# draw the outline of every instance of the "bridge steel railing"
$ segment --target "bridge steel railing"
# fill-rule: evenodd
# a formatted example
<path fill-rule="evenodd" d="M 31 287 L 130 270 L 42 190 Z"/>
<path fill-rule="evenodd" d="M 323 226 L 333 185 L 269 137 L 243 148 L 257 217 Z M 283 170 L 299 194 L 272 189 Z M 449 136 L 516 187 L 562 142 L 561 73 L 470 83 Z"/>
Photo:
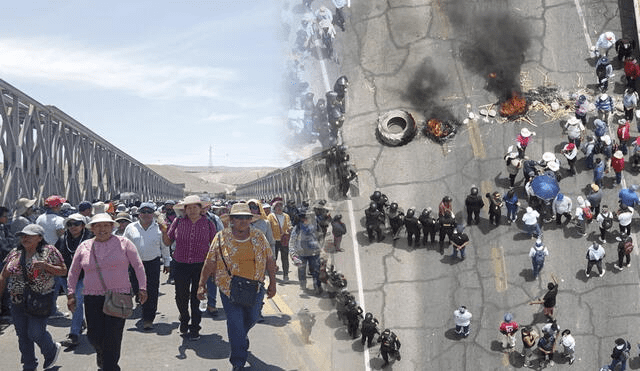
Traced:
<path fill-rule="evenodd" d="M 178 199 L 184 196 L 183 186 L 172 183 L 111 144 L 54 106 L 43 105 L 3 80 L 0 80 L 0 120 L 0 147 L 3 157 L 3 169 L 0 181 L 0 204 L 11 207 L 19 197 L 36 198 L 40 201 L 53 194 L 61 195 L 74 205 L 83 200 L 109 200 L 124 192 L 133 192 L 139 195 L 141 200 Z"/>
<path fill-rule="evenodd" d="M 327 171 L 326 155 L 327 151 L 323 151 L 297 163 L 291 165 L 285 168 L 276 170 L 259 179 L 240 185 L 236 186 L 236 198 L 241 199 L 248 199 L 252 198 L 263 199 L 268 201 L 275 197 L 281 197 L 286 200 L 294 200 L 298 205 L 304 200 L 308 200 L 329 199 L 335 188 L 332 184 L 330 177 Z"/>

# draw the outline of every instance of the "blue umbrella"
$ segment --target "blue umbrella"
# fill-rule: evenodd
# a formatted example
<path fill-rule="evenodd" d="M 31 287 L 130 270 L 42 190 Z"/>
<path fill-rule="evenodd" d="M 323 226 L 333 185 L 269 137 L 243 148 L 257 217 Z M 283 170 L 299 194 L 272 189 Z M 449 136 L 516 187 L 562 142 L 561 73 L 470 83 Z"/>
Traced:
<path fill-rule="evenodd" d="M 559 184 L 555 178 L 547 175 L 539 175 L 534 178 L 531 182 L 531 187 L 534 193 L 537 197 L 547 201 L 553 200 L 559 192 L 560 190 Z"/>

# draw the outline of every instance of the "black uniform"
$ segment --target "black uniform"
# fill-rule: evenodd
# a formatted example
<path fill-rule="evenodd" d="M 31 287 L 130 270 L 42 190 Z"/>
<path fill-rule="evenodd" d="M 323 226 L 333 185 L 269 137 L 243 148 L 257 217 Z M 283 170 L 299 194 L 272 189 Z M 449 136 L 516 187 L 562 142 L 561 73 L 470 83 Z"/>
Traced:
<path fill-rule="evenodd" d="M 399 232 L 404 223 L 404 212 L 399 208 L 396 209 L 390 208 L 388 212 L 389 224 L 390 222 L 392 236 L 394 240 L 399 239 Z"/>
<path fill-rule="evenodd" d="M 375 335 L 380 333 L 377 327 L 379 323 L 377 319 L 373 317 L 372 313 L 367 313 L 362 323 L 361 330 L 361 342 L 364 347 L 365 341 L 368 347 L 373 346 L 373 340 Z"/>
<path fill-rule="evenodd" d="M 346 314 L 348 325 L 348 333 L 353 339 L 357 338 L 357 333 L 360 322 L 360 318 L 362 318 L 362 312 L 363 312 L 362 308 L 355 303 L 355 301 L 349 301 L 347 304 L 347 309 Z"/>
<path fill-rule="evenodd" d="M 486 196 L 489 201 L 489 220 L 491 224 L 498 225 L 500 224 L 501 214 L 501 209 L 504 203 L 501 196 L 499 192 L 494 192 L 494 194 L 487 193 Z"/>
<path fill-rule="evenodd" d="M 628 38 L 621 38 L 616 41 L 615 45 L 615 49 L 618 54 L 617 57 L 619 61 L 623 61 L 627 58 L 632 56 L 632 53 L 635 48 L 635 40 Z"/>
<path fill-rule="evenodd" d="M 436 242 L 435 241 L 435 237 L 438 225 L 437 220 L 431 216 L 431 211 L 424 209 L 418 220 L 421 224 L 423 232 L 423 244 L 426 246 L 429 235 L 432 243 Z"/>
<path fill-rule="evenodd" d="M 404 219 L 404 224 L 407 232 L 407 236 L 408 246 L 412 246 L 412 242 L 415 241 L 416 248 L 420 246 L 420 223 L 418 219 L 414 215 L 413 210 L 409 210 L 406 215 Z"/>
<path fill-rule="evenodd" d="M 374 231 L 378 242 L 383 240 L 384 238 L 380 224 L 384 222 L 384 214 L 377 209 L 375 204 L 365 210 L 365 221 L 369 242 L 373 242 L 374 238 Z"/>
<path fill-rule="evenodd" d="M 465 204 L 467 211 L 467 224 L 470 225 L 472 224 L 472 218 L 475 222 L 475 224 L 479 224 L 479 215 L 480 211 L 484 206 L 484 202 L 481 196 L 477 192 L 476 188 L 476 192 L 471 194 L 467 196 L 465 200 Z"/>
<path fill-rule="evenodd" d="M 382 357 L 385 362 L 383 367 L 389 364 L 389 355 L 396 359 L 400 361 L 401 357 L 400 356 L 399 350 L 401 346 L 400 342 L 397 337 L 394 333 L 387 329 L 379 336 L 378 341 L 381 345 L 380 350 Z"/>

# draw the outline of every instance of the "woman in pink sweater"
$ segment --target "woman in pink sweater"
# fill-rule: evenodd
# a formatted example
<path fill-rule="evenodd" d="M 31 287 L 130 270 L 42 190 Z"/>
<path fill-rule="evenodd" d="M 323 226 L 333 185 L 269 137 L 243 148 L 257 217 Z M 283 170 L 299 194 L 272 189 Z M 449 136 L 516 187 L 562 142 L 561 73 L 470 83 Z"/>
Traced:
<path fill-rule="evenodd" d="M 96 237 L 85 241 L 78 246 L 69 270 L 68 281 L 68 309 L 73 312 L 76 306 L 75 291 L 79 276 L 84 271 L 84 287 L 83 292 L 88 339 L 96 350 L 98 367 L 103 370 L 121 370 L 118 365 L 125 319 L 107 315 L 103 311 L 106 289 L 122 293 L 131 293 L 131 287 L 128 272 L 129 263 L 133 268 L 140 285 L 139 297 L 142 304 L 147 300 L 146 285 L 146 277 L 143 265 L 134 243 L 123 237 L 112 235 L 115 222 L 107 213 L 94 215 L 88 225 Z M 97 260 L 107 289 L 103 287 L 96 264 Z"/>

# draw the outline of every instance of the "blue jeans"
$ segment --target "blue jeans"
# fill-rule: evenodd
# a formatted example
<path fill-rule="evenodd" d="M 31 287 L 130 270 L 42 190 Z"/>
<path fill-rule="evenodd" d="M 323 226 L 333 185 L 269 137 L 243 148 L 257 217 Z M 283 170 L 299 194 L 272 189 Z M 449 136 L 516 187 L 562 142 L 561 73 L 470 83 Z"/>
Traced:
<path fill-rule="evenodd" d="M 532 258 L 533 276 L 535 278 L 537 278 L 540 272 L 544 265 L 544 263 L 543 261 L 540 265 L 536 264 L 535 258 Z"/>
<path fill-rule="evenodd" d="M 231 352 L 229 360 L 232 365 L 242 367 L 245 365 L 248 355 L 248 349 L 249 345 L 248 332 L 255 324 L 259 318 L 261 308 L 265 291 L 262 287 L 257 296 L 256 302 L 253 307 L 245 307 L 231 303 L 229 298 L 221 290 L 220 295 L 221 300 L 227 319 L 227 329 Z"/>
<path fill-rule="evenodd" d="M 613 359 L 611 365 L 610 363 L 609 368 L 610 370 L 614 370 L 616 365 L 619 364 L 621 364 L 620 371 L 625 371 L 626 369 L 626 359 L 622 360 L 618 359 Z"/>
<path fill-rule="evenodd" d="M 533 225 L 529 225 L 525 224 L 524 227 L 525 232 L 529 234 L 530 235 L 537 235 L 538 237 L 542 235 L 542 232 L 538 223 L 537 223 Z"/>
<path fill-rule="evenodd" d="M 621 182 L 622 176 L 622 172 L 615 172 L 615 174 L 616 184 L 620 184 Z"/>
<path fill-rule="evenodd" d="M 319 277 L 319 258 L 318 254 L 313 256 L 299 256 L 302 263 L 298 268 L 298 278 L 300 283 L 306 283 L 306 265 L 309 264 L 309 269 L 313 278 L 314 282 L 314 288 L 320 287 L 321 283 Z"/>
<path fill-rule="evenodd" d="M 56 276 L 54 278 L 54 287 L 53 304 L 51 312 L 51 316 L 54 316 L 58 311 L 57 304 L 57 299 L 59 295 L 60 289 L 63 288 L 65 293 L 67 292 L 67 281 L 66 277 Z"/>
<path fill-rule="evenodd" d="M 216 286 L 215 282 L 211 276 L 207 281 L 207 305 L 210 307 L 216 307 L 217 286 Z"/>
<path fill-rule="evenodd" d="M 465 248 L 462 248 L 460 251 L 460 255 L 461 259 L 465 259 Z M 454 246 L 453 250 L 453 254 L 452 252 L 451 257 L 455 257 L 457 258 L 458 251 Z"/>
<path fill-rule="evenodd" d="M 50 359 L 56 354 L 56 346 L 50 334 L 46 328 L 48 318 L 44 318 L 36 317 L 26 314 L 23 305 L 11 305 L 11 313 L 16 333 L 18 337 L 18 344 L 21 355 L 21 362 L 23 365 L 23 370 L 35 370 L 38 365 L 38 361 L 35 355 L 34 343 L 38 345 L 42 354 L 45 356 L 45 359 Z"/>
<path fill-rule="evenodd" d="M 507 211 L 507 219 L 513 221 L 517 218 L 518 205 L 509 206 L 508 203 L 506 207 Z"/>
<path fill-rule="evenodd" d="M 586 168 L 590 170 L 594 168 L 594 155 L 593 150 L 590 154 L 585 157 L 586 167 Z"/>
<path fill-rule="evenodd" d="M 77 283 L 75 292 L 76 302 L 76 308 L 72 315 L 72 321 L 70 329 L 70 334 L 76 335 L 80 335 L 83 321 L 84 317 L 84 299 L 83 290 L 84 286 L 83 279 L 79 279 Z M 66 292 L 66 286 L 65 289 Z"/>

